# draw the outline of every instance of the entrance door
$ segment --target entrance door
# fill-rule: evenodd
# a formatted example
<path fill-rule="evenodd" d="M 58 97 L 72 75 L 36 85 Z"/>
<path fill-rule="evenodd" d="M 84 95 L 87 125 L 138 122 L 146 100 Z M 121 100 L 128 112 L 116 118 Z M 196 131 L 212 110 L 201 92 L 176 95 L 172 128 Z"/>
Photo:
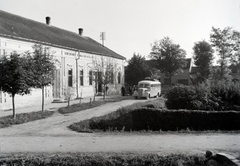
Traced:
<path fill-rule="evenodd" d="M 99 71 L 97 71 L 95 76 L 97 79 L 96 78 L 96 83 L 97 93 L 102 93 L 102 73 Z"/>
<path fill-rule="evenodd" d="M 53 98 L 55 99 L 59 99 L 60 97 L 60 69 L 58 69 L 54 71 L 54 75 L 53 88 Z"/>

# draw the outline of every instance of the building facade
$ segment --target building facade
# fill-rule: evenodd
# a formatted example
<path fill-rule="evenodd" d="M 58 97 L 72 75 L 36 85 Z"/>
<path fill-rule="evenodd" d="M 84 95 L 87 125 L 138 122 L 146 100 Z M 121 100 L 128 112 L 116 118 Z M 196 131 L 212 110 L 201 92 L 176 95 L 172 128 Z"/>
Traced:
<path fill-rule="evenodd" d="M 41 23 L 2 11 L 0 11 L 0 56 L 6 55 L 10 55 L 11 52 L 15 51 L 20 54 L 24 54 L 26 51 L 33 52 L 32 46 L 35 44 L 40 44 L 44 47 L 49 47 L 51 53 L 56 61 L 55 65 L 56 67 L 53 78 L 53 84 L 45 88 L 44 96 L 47 103 L 56 100 L 63 100 L 67 99 L 69 95 L 73 98 L 76 98 L 94 96 L 94 94 L 102 94 L 104 90 L 102 84 L 98 81 L 102 75 L 107 69 L 107 65 L 111 63 L 112 69 L 112 81 L 108 85 L 108 94 L 120 94 L 120 90 L 124 83 L 124 66 L 125 58 L 90 38 L 82 35 L 83 29 L 78 29 L 78 33 L 68 31 L 55 27 L 50 24 L 50 17 L 46 17 L 46 23 Z M 17 95 L 15 98 L 16 107 L 23 107 L 41 104 L 41 96 L 42 94 L 41 89 L 32 89 L 31 94 L 22 96 Z M 7 110 L 12 108 L 11 96 L 8 94 L 0 91 L 0 110 Z"/>

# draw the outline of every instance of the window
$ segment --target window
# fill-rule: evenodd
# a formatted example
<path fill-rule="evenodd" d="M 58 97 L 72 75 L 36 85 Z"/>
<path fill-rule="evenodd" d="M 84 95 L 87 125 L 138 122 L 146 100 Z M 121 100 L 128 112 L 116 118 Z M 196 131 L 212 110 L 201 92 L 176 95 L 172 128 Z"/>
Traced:
<path fill-rule="evenodd" d="M 80 86 L 83 86 L 83 81 L 84 81 L 83 77 L 84 79 L 83 74 L 83 69 L 81 69 L 79 73 L 80 73 L 80 80 L 79 78 L 80 82 Z"/>
<path fill-rule="evenodd" d="M 122 83 L 121 82 L 121 74 L 122 73 L 118 72 L 118 84 Z"/>
<path fill-rule="evenodd" d="M 92 78 L 93 80 L 92 76 L 93 78 L 93 73 L 91 69 L 89 72 L 89 85 L 92 85 Z"/>
<path fill-rule="evenodd" d="M 71 87 L 73 86 L 73 70 L 72 69 L 68 69 L 68 86 Z"/>

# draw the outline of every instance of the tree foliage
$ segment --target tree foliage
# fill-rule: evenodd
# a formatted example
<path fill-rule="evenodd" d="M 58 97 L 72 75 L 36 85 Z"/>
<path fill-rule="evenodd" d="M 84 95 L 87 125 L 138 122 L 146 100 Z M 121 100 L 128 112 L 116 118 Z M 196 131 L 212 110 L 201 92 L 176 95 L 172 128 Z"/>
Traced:
<path fill-rule="evenodd" d="M 176 44 L 175 45 L 169 37 L 166 37 L 159 41 L 155 41 L 152 45 L 152 51 L 150 55 L 151 58 L 157 61 L 157 68 L 161 70 L 160 71 L 170 78 L 170 85 L 171 83 L 171 77 L 178 73 L 179 71 L 179 69 L 181 69 L 185 66 L 186 62 L 185 60 L 186 52 L 186 51 L 180 48 L 180 45 Z"/>
<path fill-rule="evenodd" d="M 93 61 L 93 69 L 95 72 L 95 76 L 93 77 L 93 81 L 98 84 L 101 85 L 103 85 L 103 90 L 104 94 L 103 97 L 105 100 L 106 92 L 106 87 L 110 84 L 114 84 L 114 80 L 116 79 L 116 64 L 113 60 L 112 58 L 106 58 L 102 57 L 100 58 L 94 58 Z"/>
<path fill-rule="evenodd" d="M 134 53 L 132 58 L 128 61 L 128 65 L 126 66 L 125 75 L 125 79 L 127 84 L 130 85 L 137 85 L 139 81 L 143 80 L 146 76 L 147 77 L 151 76 L 150 69 L 150 68 L 147 64 L 145 60 L 145 57 L 141 56 L 140 54 L 136 54 Z"/>
<path fill-rule="evenodd" d="M 194 44 L 193 50 L 194 52 L 194 63 L 198 68 L 199 66 L 199 72 L 197 76 L 197 80 L 198 82 L 202 82 L 209 78 L 211 74 L 212 69 L 213 57 L 214 59 L 213 54 L 214 50 L 213 50 L 211 45 L 207 42 L 203 40 L 204 41 L 200 41 Z"/>
<path fill-rule="evenodd" d="M 30 58 L 31 56 L 31 63 L 29 64 L 29 68 L 31 68 L 32 72 L 31 79 L 32 77 L 31 85 L 32 87 L 37 88 L 41 88 L 42 90 L 42 111 L 44 111 L 44 87 L 49 85 L 52 83 L 53 79 L 53 72 L 55 69 L 55 60 L 53 59 L 53 55 L 51 54 L 50 49 L 49 47 L 43 47 L 43 46 L 39 44 L 35 44 L 32 48 L 33 48 L 33 52 L 32 54 L 28 52 L 27 54 Z"/>
<path fill-rule="evenodd" d="M 232 28 L 228 27 L 227 27 L 222 30 L 220 28 L 216 28 L 212 27 L 212 32 L 210 35 L 211 42 L 214 47 L 219 58 L 218 62 L 220 65 L 219 71 L 216 73 L 220 73 L 219 74 L 217 78 L 219 79 L 226 80 L 231 77 L 229 77 L 229 66 L 231 65 L 238 66 L 240 58 L 240 33 L 236 31 L 232 30 Z"/>
<path fill-rule="evenodd" d="M 15 109 L 15 102 L 14 98 L 16 94 L 22 95 L 29 94 L 30 92 L 31 85 L 29 84 L 31 80 L 30 76 L 29 78 L 29 73 L 31 73 L 31 69 L 30 71 L 28 67 L 29 63 L 28 64 L 29 60 L 27 56 L 20 56 L 17 52 L 13 52 L 9 55 L 5 55 L 1 57 L 0 58 L 0 87 L 1 91 L 6 92 L 10 94 L 12 98 L 13 112 L 13 118 L 17 117 L 16 116 Z"/>

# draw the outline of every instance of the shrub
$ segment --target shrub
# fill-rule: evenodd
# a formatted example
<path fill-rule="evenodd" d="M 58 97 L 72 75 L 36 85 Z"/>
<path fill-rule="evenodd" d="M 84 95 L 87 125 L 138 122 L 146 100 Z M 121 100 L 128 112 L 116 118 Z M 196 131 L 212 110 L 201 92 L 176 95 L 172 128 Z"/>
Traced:
<path fill-rule="evenodd" d="M 195 91 L 194 87 L 181 85 L 179 85 L 169 88 L 166 94 L 167 101 L 166 102 L 166 107 L 169 109 L 198 109 L 199 105 L 202 105 L 201 101 L 195 99 L 197 99 L 196 89 Z"/>
<path fill-rule="evenodd" d="M 240 110 L 240 83 L 236 82 L 224 82 L 220 81 L 211 85 L 211 94 L 212 94 L 217 98 L 221 100 L 221 102 L 219 102 L 219 109 L 224 110 L 234 109 L 235 110 Z"/>
<path fill-rule="evenodd" d="M 226 110 L 233 110 L 240 111 L 240 85 L 239 83 L 229 82 L 220 82 L 220 81 L 215 83 L 205 82 L 196 86 L 189 86 L 179 85 L 172 87 L 167 91 L 166 98 L 167 98 L 166 105 L 168 109 L 178 109 L 201 110 L 215 110 L 219 111 Z"/>

